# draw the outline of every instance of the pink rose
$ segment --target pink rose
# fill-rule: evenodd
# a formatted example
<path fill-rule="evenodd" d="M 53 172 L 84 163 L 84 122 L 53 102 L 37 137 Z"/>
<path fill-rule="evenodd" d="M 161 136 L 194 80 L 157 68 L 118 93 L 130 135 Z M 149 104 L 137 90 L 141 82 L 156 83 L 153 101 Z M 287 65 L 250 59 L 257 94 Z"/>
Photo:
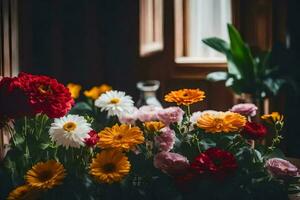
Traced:
<path fill-rule="evenodd" d="M 157 116 L 158 112 L 162 110 L 162 108 L 157 106 L 144 106 L 140 107 L 137 113 L 137 117 L 140 121 L 144 122 L 149 121 L 153 121 L 158 119 Z"/>
<path fill-rule="evenodd" d="M 283 159 L 277 158 L 271 158 L 266 161 L 266 167 L 269 171 L 269 172 L 275 176 L 279 177 L 292 176 L 296 176 L 300 173 L 298 173 L 298 168 L 294 165 L 288 161 Z"/>
<path fill-rule="evenodd" d="M 183 118 L 184 112 L 181 108 L 177 107 L 171 107 L 164 109 L 160 111 L 159 111 L 157 115 L 159 120 L 163 122 L 164 124 L 168 125 L 172 123 L 181 123 L 181 122 Z"/>
<path fill-rule="evenodd" d="M 242 103 L 240 104 L 234 105 L 230 110 L 230 111 L 241 114 L 241 115 L 253 117 L 255 116 L 258 109 L 257 106 L 251 103 Z"/>
<path fill-rule="evenodd" d="M 176 153 L 166 152 L 160 152 L 154 156 L 154 166 L 164 172 L 170 175 L 177 175 L 184 174 L 187 170 L 189 167 L 189 162 L 187 158 L 181 155 Z"/>
<path fill-rule="evenodd" d="M 155 145 L 159 148 L 160 151 L 169 151 L 174 148 L 173 147 L 175 143 L 176 135 L 175 137 L 175 132 L 168 127 L 164 127 L 166 128 L 161 129 L 161 134 L 157 136 L 155 136 L 154 141 L 155 141 Z"/>
<path fill-rule="evenodd" d="M 120 122 L 120 123 L 125 124 L 129 124 L 134 125 L 138 117 L 138 109 L 136 107 L 132 107 L 134 108 L 129 112 L 127 113 L 123 113 L 123 114 L 118 116 L 118 118 Z"/>

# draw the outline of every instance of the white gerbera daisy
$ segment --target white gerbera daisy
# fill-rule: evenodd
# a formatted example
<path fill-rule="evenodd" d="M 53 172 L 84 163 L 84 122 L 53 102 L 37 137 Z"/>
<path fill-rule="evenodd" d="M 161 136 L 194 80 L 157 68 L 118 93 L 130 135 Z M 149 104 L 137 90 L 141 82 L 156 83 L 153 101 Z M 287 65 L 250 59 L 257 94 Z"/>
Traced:
<path fill-rule="evenodd" d="M 125 113 L 129 113 L 132 111 L 134 102 L 133 103 L 132 97 L 125 94 L 125 92 L 117 91 L 108 91 L 100 96 L 95 102 L 95 106 L 101 108 L 101 111 L 106 111 L 108 112 L 108 116 L 112 116 L 116 115 L 119 116 L 124 114 Z"/>
<path fill-rule="evenodd" d="M 52 141 L 56 142 L 56 144 L 61 145 L 67 148 L 72 147 L 79 148 L 80 146 L 84 146 L 84 139 L 90 137 L 88 133 L 92 130 L 90 126 L 92 125 L 88 123 L 84 117 L 77 115 L 68 115 L 60 118 L 56 118 L 54 121 L 51 125 L 49 132 L 50 137 Z"/>

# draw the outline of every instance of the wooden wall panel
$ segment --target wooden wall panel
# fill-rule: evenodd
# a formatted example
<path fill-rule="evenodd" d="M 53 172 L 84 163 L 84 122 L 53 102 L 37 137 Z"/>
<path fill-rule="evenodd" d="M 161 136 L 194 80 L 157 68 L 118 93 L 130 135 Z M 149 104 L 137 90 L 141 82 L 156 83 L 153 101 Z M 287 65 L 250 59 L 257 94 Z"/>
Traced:
<path fill-rule="evenodd" d="M 0 50 L 1 48 L 0 55 L 0 76 L 8 76 L 8 77 L 17 75 L 18 71 L 19 58 L 18 45 L 18 9 L 17 0 L 1 0 L 0 3 Z M 9 141 L 9 134 L 4 130 L 0 128 L 0 161 L 3 156 L 5 151 L 6 151 L 5 146 Z"/>
<path fill-rule="evenodd" d="M 18 46 L 18 9 L 17 0 L 2 0 L 0 4 L 1 10 L 1 26 L 0 31 L 1 37 L 1 41 L 0 46 L 1 44 L 0 69 L 0 75 L 3 76 L 9 76 L 16 75 L 18 72 L 19 57 Z"/>
<path fill-rule="evenodd" d="M 261 50 L 269 50 L 272 48 L 273 40 L 273 0 L 256 0 L 246 1 L 240 0 L 239 28 L 243 37 L 251 47 L 259 48 Z"/>

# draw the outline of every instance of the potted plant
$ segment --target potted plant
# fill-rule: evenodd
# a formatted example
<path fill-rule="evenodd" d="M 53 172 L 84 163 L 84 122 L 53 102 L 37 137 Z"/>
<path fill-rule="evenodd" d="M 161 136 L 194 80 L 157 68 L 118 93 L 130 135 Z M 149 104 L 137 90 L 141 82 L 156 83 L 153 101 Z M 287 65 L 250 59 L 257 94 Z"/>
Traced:
<path fill-rule="evenodd" d="M 207 75 L 207 79 L 211 81 L 225 81 L 225 85 L 233 90 L 235 94 L 250 98 L 252 102 L 261 105 L 264 99 L 270 96 L 277 95 L 280 89 L 287 81 L 287 79 L 278 75 L 279 67 L 271 63 L 271 51 L 255 53 L 244 41 L 239 33 L 233 25 L 228 24 L 228 33 L 230 42 L 229 43 L 219 38 L 214 37 L 208 38 L 202 40 L 205 44 L 226 56 L 228 65 L 228 68 L 227 72 L 223 71 L 212 72 Z"/>

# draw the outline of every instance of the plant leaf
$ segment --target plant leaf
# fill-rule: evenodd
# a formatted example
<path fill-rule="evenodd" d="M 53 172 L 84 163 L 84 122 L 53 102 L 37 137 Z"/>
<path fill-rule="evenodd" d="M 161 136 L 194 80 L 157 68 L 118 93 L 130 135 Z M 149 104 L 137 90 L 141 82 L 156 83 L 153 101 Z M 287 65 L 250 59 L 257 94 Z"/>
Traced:
<path fill-rule="evenodd" d="M 206 78 L 207 78 L 207 80 L 215 82 L 218 81 L 222 81 L 227 80 L 228 76 L 229 75 L 225 72 L 221 71 L 217 72 L 213 72 L 208 74 Z"/>
<path fill-rule="evenodd" d="M 203 42 L 204 43 L 215 50 L 226 55 L 227 55 L 229 51 L 230 53 L 230 47 L 229 43 L 219 38 L 214 37 L 210 38 L 207 38 L 202 40 Z"/>
<path fill-rule="evenodd" d="M 255 78 L 254 74 L 256 66 L 253 59 L 250 49 L 245 43 L 242 39 L 239 33 L 234 27 L 233 25 L 228 24 L 228 30 L 230 41 L 230 48 L 231 50 L 233 63 L 234 63 L 241 75 L 240 79 L 244 79 L 249 84 L 253 83 L 253 80 L 255 80 Z"/>
<path fill-rule="evenodd" d="M 277 95 L 282 86 L 286 83 L 286 80 L 284 79 L 280 79 L 266 78 L 268 79 L 264 80 L 264 84 L 272 94 L 273 95 Z"/>

